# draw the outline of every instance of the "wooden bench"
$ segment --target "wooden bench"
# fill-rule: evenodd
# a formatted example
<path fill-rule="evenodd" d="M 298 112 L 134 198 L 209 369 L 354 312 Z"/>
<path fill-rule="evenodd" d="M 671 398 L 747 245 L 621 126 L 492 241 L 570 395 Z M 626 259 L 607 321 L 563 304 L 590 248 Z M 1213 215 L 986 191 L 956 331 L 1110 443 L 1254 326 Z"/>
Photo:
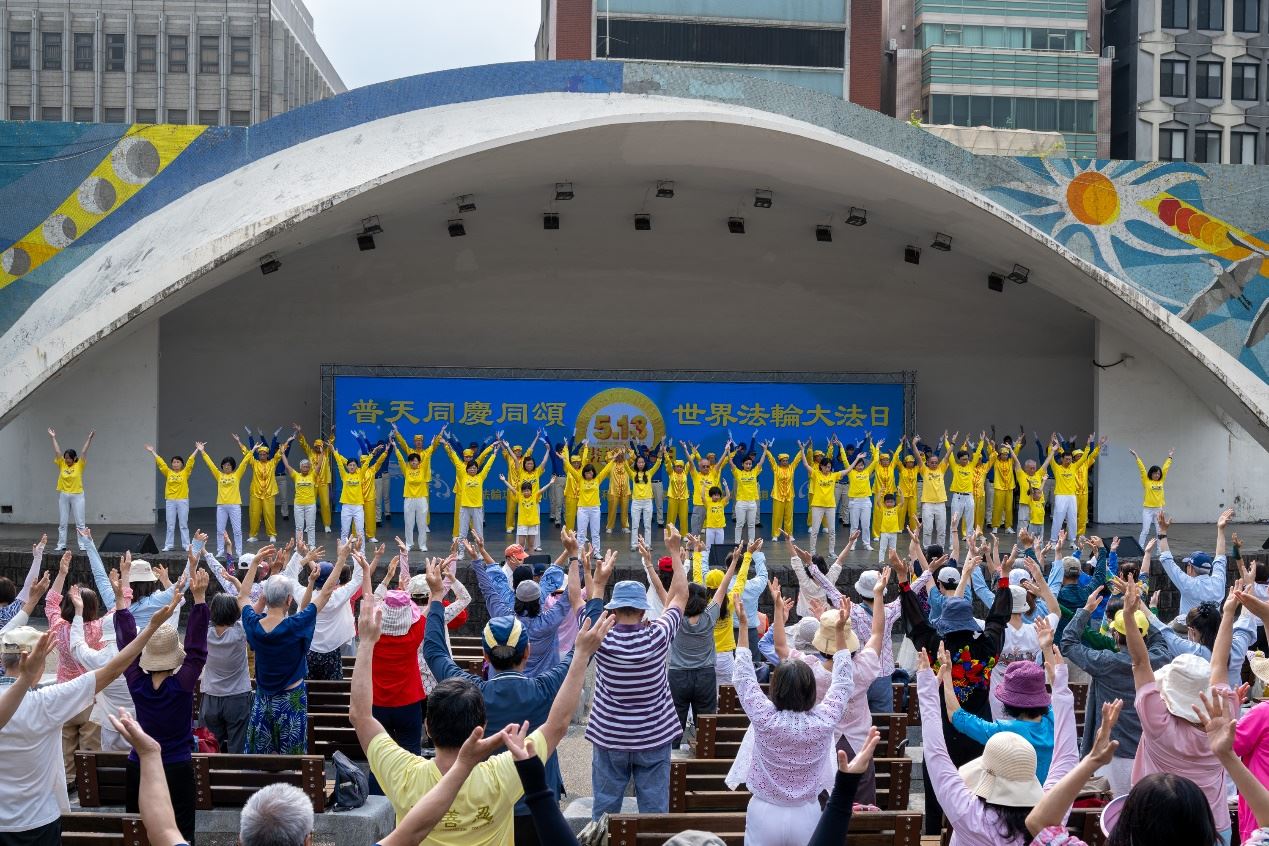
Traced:
<path fill-rule="evenodd" d="M 65 814 L 61 817 L 61 843 L 65 846 L 149 846 L 148 836 L 140 816 L 135 814 L 124 814 L 77 812 Z"/>
<path fill-rule="evenodd" d="M 195 754 L 192 758 L 195 780 L 196 809 L 241 808 L 251 794 L 265 785 L 281 782 L 292 784 L 305 792 L 313 803 L 315 813 L 325 809 L 326 786 L 323 759 L 318 756 Z M 81 807 L 125 806 L 127 752 L 77 752 L 75 754 L 77 788 Z"/>
<path fill-rule="evenodd" d="M 726 813 L 708 813 L 612 815 L 609 819 L 609 846 L 661 846 L 668 838 L 685 830 L 699 830 L 713 833 L 730 846 L 744 846 L 745 815 L 742 811 Z M 902 811 L 856 812 L 851 819 L 848 840 L 850 846 L 920 846 L 922 815 L 918 812 Z"/>
<path fill-rule="evenodd" d="M 350 722 L 347 708 L 341 712 L 308 712 L 307 717 L 307 738 L 306 742 L 308 753 L 326 759 L 332 758 L 335 751 L 339 751 L 353 761 L 365 760 L 365 755 L 357 739 L 356 733 Z"/>
<path fill-rule="evenodd" d="M 721 714 L 701 715 L 696 718 L 696 735 L 695 758 L 735 759 L 744 735 L 750 724 L 748 714 Z M 907 714 L 872 714 L 872 721 L 881 733 L 881 740 L 876 753 L 879 757 L 892 758 L 903 757 L 907 744 Z"/>
<path fill-rule="evenodd" d="M 908 717 L 908 725 L 921 725 L 919 702 L 915 683 L 892 683 L 893 697 L 892 712 L 897 713 L 906 713 Z M 904 698 L 906 691 L 906 704 Z"/>
<path fill-rule="evenodd" d="M 741 784 L 735 792 L 727 787 L 725 778 L 734 761 L 726 759 L 672 759 L 670 782 L 670 812 L 675 813 L 699 812 L 745 811 L 751 794 Z M 874 758 L 877 778 L 877 803 L 883 810 L 903 811 L 908 809 L 913 761 L 907 757 L 897 758 Z"/>

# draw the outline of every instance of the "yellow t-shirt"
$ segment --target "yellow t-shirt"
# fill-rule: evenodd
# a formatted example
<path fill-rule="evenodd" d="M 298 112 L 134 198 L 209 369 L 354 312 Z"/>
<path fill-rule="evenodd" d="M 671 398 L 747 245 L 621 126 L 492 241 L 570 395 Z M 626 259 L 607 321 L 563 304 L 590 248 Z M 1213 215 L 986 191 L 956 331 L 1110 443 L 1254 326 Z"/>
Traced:
<path fill-rule="evenodd" d="M 853 467 L 847 471 L 848 485 L 847 495 L 851 498 L 864 498 L 872 496 L 872 487 L 870 478 L 875 463 L 866 466 L 864 470 L 857 470 Z"/>
<path fill-rule="evenodd" d="M 571 480 L 575 480 L 578 491 L 578 507 L 598 507 L 600 503 L 600 485 L 612 471 L 614 464 L 610 461 L 592 478 L 587 480 L 581 472 L 567 465 L 568 474 Z"/>
<path fill-rule="evenodd" d="M 474 475 L 469 473 L 465 469 L 457 478 L 456 482 L 459 490 L 459 501 L 460 507 L 471 508 L 483 508 L 483 502 L 484 482 L 492 467 L 492 462 L 489 462 Z"/>
<path fill-rule="evenodd" d="M 511 754 L 504 751 L 477 765 L 468 777 L 448 810 L 424 842 L 430 846 L 505 846 L 513 841 L 514 803 L 523 796 L 523 791 Z M 443 775 L 434 761 L 411 753 L 398 746 L 385 732 L 376 736 L 366 751 L 371 769 L 393 807 L 398 825 L 422 796 L 435 787 Z M 551 751 L 540 728 L 530 735 L 537 755 L 545 763 Z"/>
<path fill-rule="evenodd" d="M 518 493 L 517 526 L 536 527 L 540 525 L 540 513 L 541 491 L 540 488 L 527 495 L 522 491 Z"/>
<path fill-rule="evenodd" d="M 1045 522 L 1045 504 L 1043 494 L 1037 498 L 1032 499 L 1029 494 L 1026 502 L 1030 507 L 1030 515 L 1028 520 L 1030 524 L 1041 525 Z"/>
<path fill-rule="evenodd" d="M 879 529 L 880 533 L 898 533 L 900 529 L 900 510 L 897 506 L 891 507 L 887 507 L 883 505 L 881 508 L 881 513 Z"/>
<path fill-rule="evenodd" d="M 1138 457 L 1137 463 L 1141 478 L 1143 489 L 1143 508 L 1161 508 L 1165 506 L 1165 499 L 1164 486 L 1171 464 L 1171 458 L 1167 459 L 1161 467 L 1161 477 L 1158 481 L 1149 479 L 1148 470 Z"/>
<path fill-rule="evenodd" d="M 1038 470 L 1030 475 L 1023 470 L 1019 469 L 1016 474 L 1016 478 L 1019 491 L 1019 500 L 1020 504 L 1028 504 L 1031 498 L 1030 491 L 1032 487 L 1043 487 L 1043 473 Z"/>
<path fill-rule="evenodd" d="M 193 457 L 183 463 L 182 469 L 178 471 L 171 468 L 169 464 L 155 455 L 157 465 L 165 480 L 165 499 L 176 500 L 189 500 L 188 480 L 193 466 L 191 462 Z"/>
<path fill-rule="evenodd" d="M 728 502 L 724 499 L 713 500 L 712 497 L 706 505 L 706 515 L 704 523 L 704 528 L 711 529 L 718 529 L 725 528 L 726 524 L 725 508 Z"/>
<path fill-rule="evenodd" d="M 408 460 L 408 456 L 397 449 L 397 456 L 404 480 L 403 493 L 403 499 L 427 498 L 430 479 L 430 451 L 425 459 L 420 452 L 420 463 L 417 469 L 412 467 Z"/>
<path fill-rule="evenodd" d="M 1078 475 L 1077 464 L 1073 461 L 1068 467 L 1055 463 L 1051 463 L 1054 480 L 1054 496 L 1068 495 L 1073 496 L 1077 493 Z"/>
<path fill-rule="evenodd" d="M 313 470 L 306 474 L 293 470 L 289 473 L 294 485 L 294 505 L 299 506 L 316 505 L 316 477 Z"/>
<path fill-rule="evenodd" d="M 653 492 L 652 488 L 655 477 L 661 466 L 661 459 L 658 458 L 654 463 L 641 474 L 631 466 L 629 470 L 633 491 L 632 496 L 633 500 L 649 500 L 653 498 Z"/>
<path fill-rule="evenodd" d="M 949 460 L 944 456 L 943 460 L 934 468 L 929 468 L 927 464 L 920 467 L 920 473 L 922 480 L 922 494 L 921 499 L 922 503 L 938 504 L 947 502 L 945 474 Z"/>
<path fill-rule="evenodd" d="M 55 463 L 59 469 L 56 487 L 57 493 L 80 494 L 84 493 L 83 482 L 83 476 L 85 464 L 85 460 L 81 458 L 69 465 L 62 457 L 55 457 Z"/>
<path fill-rule="evenodd" d="M 761 466 L 756 466 L 748 471 L 732 465 L 732 472 L 735 484 L 734 497 L 737 501 L 756 502 L 759 498 L 758 478 L 761 472 Z"/>
<path fill-rule="evenodd" d="M 221 472 L 219 468 L 206 454 L 202 453 L 203 459 L 210 470 L 217 483 L 217 505 L 242 505 L 240 482 L 248 466 L 246 462 L 237 465 L 235 471 L 228 473 Z"/>
<path fill-rule="evenodd" d="M 693 505 L 704 506 L 708 497 L 708 492 L 711 487 L 720 487 L 721 465 L 713 465 L 709 471 L 703 473 L 696 469 L 691 470 L 692 480 L 694 490 L 693 499 Z"/>
<path fill-rule="evenodd" d="M 833 493 L 838 480 L 844 475 L 845 471 L 834 471 L 824 474 L 818 467 L 812 466 L 810 484 L 810 507 L 827 508 L 834 507 Z"/>
<path fill-rule="evenodd" d="M 340 500 L 341 505 L 364 505 L 363 488 L 363 477 L 360 469 L 350 473 L 345 469 L 346 462 L 337 456 L 337 465 L 342 484 Z"/>
<path fill-rule="evenodd" d="M 901 464 L 898 468 L 898 485 L 899 491 L 905 499 L 915 499 L 917 495 L 917 480 L 919 473 L 920 465 L 914 465 L 911 469 Z"/>

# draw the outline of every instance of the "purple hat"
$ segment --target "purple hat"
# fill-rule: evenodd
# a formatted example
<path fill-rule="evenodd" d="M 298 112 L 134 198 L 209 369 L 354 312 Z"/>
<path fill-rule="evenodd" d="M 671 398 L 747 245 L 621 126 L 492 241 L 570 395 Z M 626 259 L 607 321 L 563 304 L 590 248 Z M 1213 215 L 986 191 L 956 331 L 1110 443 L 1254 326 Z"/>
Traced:
<path fill-rule="evenodd" d="M 1006 668 L 1001 685 L 995 691 L 996 698 L 1006 705 L 1018 708 L 1045 708 L 1051 706 L 1051 696 L 1046 687 L 1046 678 L 1044 669 L 1033 661 L 1023 661 L 1011 662 Z"/>

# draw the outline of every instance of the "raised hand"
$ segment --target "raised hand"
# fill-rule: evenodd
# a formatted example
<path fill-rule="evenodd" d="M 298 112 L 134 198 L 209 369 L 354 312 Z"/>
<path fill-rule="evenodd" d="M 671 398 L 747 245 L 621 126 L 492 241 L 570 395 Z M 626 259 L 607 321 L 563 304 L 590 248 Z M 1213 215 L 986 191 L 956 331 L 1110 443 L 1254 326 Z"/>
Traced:
<path fill-rule="evenodd" d="M 26 683 L 29 688 L 33 688 L 38 684 L 44 673 L 48 656 L 56 644 L 55 633 L 52 629 L 42 634 L 31 652 L 23 655 L 19 658 L 18 674 Z"/>
<path fill-rule="evenodd" d="M 1102 593 L 1105 587 L 1101 586 L 1098 586 L 1089 596 L 1084 606 L 1084 610 L 1092 613 L 1097 607 L 1101 600 Z"/>
<path fill-rule="evenodd" d="M 880 739 L 880 733 L 876 726 L 871 726 L 866 740 L 858 753 L 852 758 L 848 760 L 845 751 L 837 750 L 838 770 L 844 773 L 861 774 L 867 770 Z"/>
<path fill-rule="evenodd" d="M 1124 701 L 1117 699 L 1110 702 L 1103 703 L 1101 719 L 1098 730 L 1088 757 L 1100 767 L 1110 763 L 1118 746 L 1118 741 L 1111 739 L 1112 732 L 1119 718 Z"/>

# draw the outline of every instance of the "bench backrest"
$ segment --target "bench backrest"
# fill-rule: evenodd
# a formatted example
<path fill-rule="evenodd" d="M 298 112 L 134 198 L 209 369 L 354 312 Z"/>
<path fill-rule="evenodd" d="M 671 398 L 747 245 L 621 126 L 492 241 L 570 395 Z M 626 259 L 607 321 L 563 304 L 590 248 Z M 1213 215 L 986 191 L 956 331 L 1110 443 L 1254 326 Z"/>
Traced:
<path fill-rule="evenodd" d="M 119 814 L 78 812 L 65 814 L 61 818 L 61 843 L 65 846 L 149 846 L 148 836 L 140 816 L 135 814 Z"/>
<path fill-rule="evenodd" d="M 307 748 L 309 754 L 325 759 L 330 759 L 335 751 L 340 751 L 350 759 L 356 761 L 365 759 L 365 755 L 358 741 L 355 730 L 350 723 L 348 712 L 345 708 L 342 712 L 308 712 L 307 717 Z"/>
<path fill-rule="evenodd" d="M 751 796 L 742 784 L 733 792 L 724 781 L 734 761 L 722 759 L 686 758 L 672 760 L 670 780 L 670 809 L 671 813 L 729 811 L 744 811 Z M 877 782 L 877 805 L 884 810 L 900 811 L 907 810 L 910 797 L 912 766 L 912 759 L 904 758 L 874 758 Z"/>
<path fill-rule="evenodd" d="M 695 758 L 735 758 L 744 734 L 749 725 L 748 716 L 743 714 L 729 714 L 699 715 L 696 719 L 697 728 Z M 873 723 L 879 730 L 882 738 L 876 753 L 881 757 L 893 758 L 902 757 L 907 743 L 907 714 L 872 714 Z"/>
<path fill-rule="evenodd" d="M 688 829 L 712 832 L 730 846 L 742 846 L 744 840 L 745 812 L 718 813 L 654 814 L 614 815 L 609 818 L 609 846 L 659 846 L 672 835 Z M 857 812 L 851 819 L 848 841 L 851 846 L 919 846 L 922 818 L 919 812 L 881 812 Z"/>

